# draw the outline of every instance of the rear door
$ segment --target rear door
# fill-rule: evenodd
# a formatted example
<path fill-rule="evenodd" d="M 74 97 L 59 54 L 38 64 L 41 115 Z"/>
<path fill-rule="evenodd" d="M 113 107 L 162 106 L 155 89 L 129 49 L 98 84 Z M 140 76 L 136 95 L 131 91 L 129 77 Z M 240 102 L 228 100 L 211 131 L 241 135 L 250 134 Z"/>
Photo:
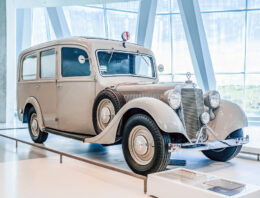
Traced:
<path fill-rule="evenodd" d="M 93 127 L 92 120 L 92 107 L 94 102 L 95 94 L 95 81 L 94 74 L 92 71 L 90 62 L 91 62 L 86 49 L 80 46 L 74 46 L 70 45 L 60 47 L 59 52 L 60 52 L 59 75 L 57 82 L 57 98 L 58 126 L 59 130 L 70 132 L 78 133 L 91 134 L 95 134 Z"/>
<path fill-rule="evenodd" d="M 43 116 L 44 123 L 46 127 L 57 129 L 57 113 L 56 96 L 56 92 L 57 66 L 57 50 L 53 47 L 51 48 L 47 48 L 43 50 L 39 53 L 39 70 L 38 91 L 38 101 L 40 105 Z"/>

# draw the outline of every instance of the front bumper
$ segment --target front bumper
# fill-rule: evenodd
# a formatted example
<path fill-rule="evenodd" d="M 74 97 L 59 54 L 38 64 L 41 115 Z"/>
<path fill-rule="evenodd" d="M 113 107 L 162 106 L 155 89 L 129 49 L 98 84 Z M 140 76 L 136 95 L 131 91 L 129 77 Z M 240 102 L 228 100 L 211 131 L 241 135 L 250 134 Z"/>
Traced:
<path fill-rule="evenodd" d="M 184 144 L 179 143 L 175 144 L 171 143 L 168 144 L 168 148 L 169 152 L 173 152 L 179 149 L 192 150 L 200 150 L 198 151 L 205 150 L 219 149 L 221 148 L 232 147 L 241 145 L 245 144 L 249 142 L 249 136 L 247 135 L 246 137 L 238 138 L 223 140 L 212 141 L 200 143 L 182 143 Z"/>

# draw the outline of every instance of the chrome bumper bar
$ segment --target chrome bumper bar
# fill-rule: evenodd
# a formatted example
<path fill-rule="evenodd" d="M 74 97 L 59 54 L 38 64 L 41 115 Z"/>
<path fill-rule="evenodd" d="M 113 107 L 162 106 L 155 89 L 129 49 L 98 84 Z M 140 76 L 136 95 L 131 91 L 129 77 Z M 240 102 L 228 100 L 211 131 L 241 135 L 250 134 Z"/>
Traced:
<path fill-rule="evenodd" d="M 200 150 L 198 151 L 205 150 L 218 149 L 223 148 L 237 146 L 245 144 L 249 142 L 249 136 L 247 135 L 246 137 L 238 138 L 223 140 L 215 141 L 211 141 L 199 143 L 182 143 L 184 144 L 176 143 L 177 144 L 170 143 L 168 144 L 168 148 L 169 152 L 173 152 L 177 150 L 177 149 L 194 150 Z"/>

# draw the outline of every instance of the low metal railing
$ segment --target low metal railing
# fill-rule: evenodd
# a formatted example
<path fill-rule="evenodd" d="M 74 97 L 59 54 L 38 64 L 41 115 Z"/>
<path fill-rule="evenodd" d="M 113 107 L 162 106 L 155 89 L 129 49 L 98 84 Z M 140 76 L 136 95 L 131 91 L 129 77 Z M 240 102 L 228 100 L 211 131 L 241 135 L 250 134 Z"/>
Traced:
<path fill-rule="evenodd" d="M 16 150 L 18 147 L 18 142 L 25 144 L 41 149 L 54 153 L 58 154 L 60 157 L 60 163 L 63 163 L 63 157 L 67 157 L 73 159 L 90 164 L 107 169 L 114 171 L 119 172 L 126 175 L 134 177 L 140 179 L 144 181 L 144 193 L 148 192 L 147 191 L 147 177 L 125 170 L 108 165 L 92 160 L 84 158 L 74 155 L 58 151 L 41 145 L 29 142 L 12 137 L 6 135 L 0 134 L 0 136 L 9 139 L 14 140 L 16 143 Z"/>

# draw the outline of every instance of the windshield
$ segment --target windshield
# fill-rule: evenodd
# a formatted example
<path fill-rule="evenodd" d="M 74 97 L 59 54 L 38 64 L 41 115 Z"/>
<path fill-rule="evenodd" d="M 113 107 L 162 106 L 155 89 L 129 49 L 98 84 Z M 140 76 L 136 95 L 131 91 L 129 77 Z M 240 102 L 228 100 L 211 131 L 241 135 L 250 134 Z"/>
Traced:
<path fill-rule="evenodd" d="M 147 77 L 155 77 L 155 74 L 153 61 L 151 56 L 141 54 L 137 54 L 125 52 L 119 52 L 112 50 L 108 50 L 110 51 L 100 51 L 97 53 L 99 62 L 99 68 L 101 75 L 131 75 Z"/>

